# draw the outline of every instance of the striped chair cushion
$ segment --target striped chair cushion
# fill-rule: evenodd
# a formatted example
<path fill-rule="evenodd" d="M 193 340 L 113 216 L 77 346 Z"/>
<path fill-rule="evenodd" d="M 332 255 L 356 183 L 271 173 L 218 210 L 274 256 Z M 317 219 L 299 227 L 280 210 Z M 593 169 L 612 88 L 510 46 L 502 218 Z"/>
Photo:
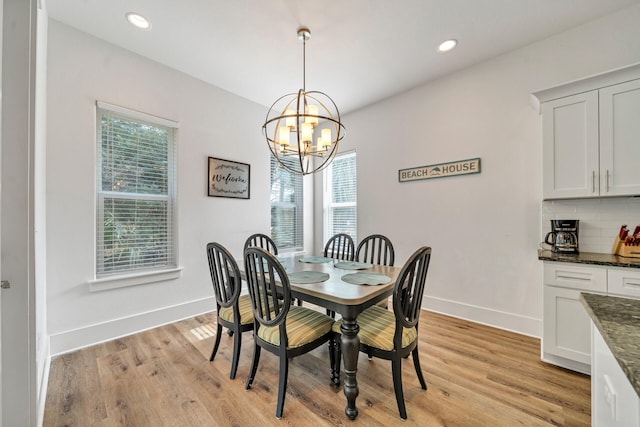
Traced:
<path fill-rule="evenodd" d="M 395 331 L 395 315 L 390 311 L 378 306 L 372 306 L 365 310 L 358 316 L 357 321 L 360 328 L 359 333 L 360 342 L 366 345 L 384 350 L 393 350 L 393 339 Z M 404 328 L 402 338 L 402 348 L 407 346 L 417 339 L 417 331 L 415 327 L 412 328 Z M 341 333 L 340 328 L 342 320 L 335 322 L 332 328 L 334 332 Z"/>
<path fill-rule="evenodd" d="M 290 348 L 298 347 L 310 342 L 320 337 L 330 331 L 334 321 L 326 315 L 308 308 L 296 306 L 291 306 L 286 318 L 286 329 Z M 280 340 L 279 329 L 277 326 L 271 327 L 260 326 L 257 333 L 260 338 L 274 345 L 280 345 Z"/>
<path fill-rule="evenodd" d="M 254 316 L 253 316 L 251 300 L 249 295 L 240 295 L 238 300 L 241 324 L 248 324 L 254 322 Z M 234 315 L 232 307 L 221 307 L 219 313 L 219 317 L 229 322 L 234 322 Z"/>

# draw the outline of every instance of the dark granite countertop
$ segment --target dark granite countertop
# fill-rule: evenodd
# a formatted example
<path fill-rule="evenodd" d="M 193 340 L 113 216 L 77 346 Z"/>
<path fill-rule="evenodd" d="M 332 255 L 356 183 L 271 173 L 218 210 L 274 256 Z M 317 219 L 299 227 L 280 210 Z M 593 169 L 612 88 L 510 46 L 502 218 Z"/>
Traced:
<path fill-rule="evenodd" d="M 587 293 L 582 292 L 580 296 L 580 300 L 599 331 L 633 387 L 640 397 L 640 300 Z"/>
<path fill-rule="evenodd" d="M 564 262 L 596 265 L 617 267 L 640 268 L 640 258 L 632 258 L 603 253 L 598 253 L 582 252 L 578 254 L 559 254 L 549 250 L 538 249 L 538 259 L 545 261 Z"/>

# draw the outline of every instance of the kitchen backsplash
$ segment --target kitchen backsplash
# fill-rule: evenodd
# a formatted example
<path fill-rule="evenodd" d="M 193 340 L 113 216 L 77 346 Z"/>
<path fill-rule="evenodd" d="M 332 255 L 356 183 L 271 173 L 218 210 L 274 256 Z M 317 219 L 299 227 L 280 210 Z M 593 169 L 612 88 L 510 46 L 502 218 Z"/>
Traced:
<path fill-rule="evenodd" d="M 636 225 L 640 225 L 640 197 L 634 198 L 612 198 L 590 199 L 560 200 L 542 202 L 542 231 L 541 242 L 550 230 L 550 219 L 580 219 L 579 230 L 579 248 L 581 252 L 589 252 L 610 253 L 616 236 L 619 231 L 621 225 L 626 224 L 632 232 Z"/>

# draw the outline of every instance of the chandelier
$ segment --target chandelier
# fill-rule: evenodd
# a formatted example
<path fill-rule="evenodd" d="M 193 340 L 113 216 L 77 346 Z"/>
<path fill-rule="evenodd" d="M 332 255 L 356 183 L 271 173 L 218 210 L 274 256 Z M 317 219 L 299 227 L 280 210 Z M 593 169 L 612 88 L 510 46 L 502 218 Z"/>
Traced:
<path fill-rule="evenodd" d="M 293 173 L 305 175 L 314 173 L 323 169 L 330 164 L 337 153 L 338 144 L 344 136 L 345 128 L 340 119 L 340 114 L 334 101 L 327 95 L 322 92 L 314 91 L 306 91 L 306 42 L 310 37 L 310 32 L 308 28 L 302 27 L 297 30 L 298 37 L 303 43 L 303 86 L 297 93 L 291 93 L 278 98 L 272 105 L 268 111 L 267 116 L 262 128 L 272 154 L 283 168 Z"/>

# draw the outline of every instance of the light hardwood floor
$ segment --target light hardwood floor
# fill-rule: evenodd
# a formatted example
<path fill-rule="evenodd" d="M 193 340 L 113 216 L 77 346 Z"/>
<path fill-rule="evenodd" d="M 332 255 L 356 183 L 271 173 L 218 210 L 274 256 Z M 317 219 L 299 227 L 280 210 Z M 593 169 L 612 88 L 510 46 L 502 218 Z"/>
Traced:
<path fill-rule="evenodd" d="M 43 426 L 174 426 L 178 427 L 239 426 L 390 426 L 590 426 L 590 377 L 545 364 L 539 360 L 539 340 L 423 310 L 420 321 L 419 344 L 422 368 L 429 390 L 421 389 L 410 357 L 403 364 L 403 380 L 408 416 L 406 423 L 399 418 L 393 390 L 390 362 L 378 359 L 369 360 L 360 353 L 358 376 L 360 392 L 357 402 L 359 417 L 351 422 L 344 416 L 345 400 L 342 389 L 330 385 L 327 345 L 290 362 L 289 379 L 283 419 L 275 420 L 278 368 L 277 357 L 263 351 L 253 388 L 246 392 L 244 387 L 252 355 L 252 334 L 243 334 L 242 352 L 236 380 L 229 380 L 232 340 L 225 332 L 215 362 L 208 362 L 215 329 L 215 314 L 207 314 L 57 357 L 52 361 Z"/>

